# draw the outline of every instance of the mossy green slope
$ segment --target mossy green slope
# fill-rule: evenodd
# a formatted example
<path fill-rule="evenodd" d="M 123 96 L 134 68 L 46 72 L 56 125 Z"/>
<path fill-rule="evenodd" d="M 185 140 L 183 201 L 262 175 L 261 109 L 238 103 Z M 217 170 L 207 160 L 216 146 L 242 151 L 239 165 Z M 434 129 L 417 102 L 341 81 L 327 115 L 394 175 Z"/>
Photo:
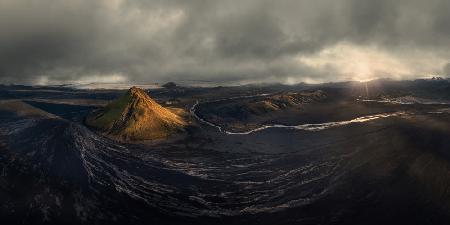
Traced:
<path fill-rule="evenodd" d="M 95 128 L 110 136 L 123 140 L 148 140 L 165 138 L 183 129 L 186 124 L 181 117 L 166 109 L 157 103 L 152 99 L 141 89 L 133 87 L 124 94 L 109 104 L 103 109 L 93 113 L 86 118 L 87 125 Z"/>

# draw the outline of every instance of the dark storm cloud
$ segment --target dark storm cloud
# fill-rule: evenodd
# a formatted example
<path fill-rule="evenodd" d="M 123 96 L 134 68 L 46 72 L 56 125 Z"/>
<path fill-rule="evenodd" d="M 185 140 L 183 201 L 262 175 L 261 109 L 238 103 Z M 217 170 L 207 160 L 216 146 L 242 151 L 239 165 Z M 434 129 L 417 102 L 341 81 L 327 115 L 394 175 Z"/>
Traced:
<path fill-rule="evenodd" d="M 450 16 L 448 12 L 450 2 L 446 0 L 423 1 L 419 0 L 328 0 L 312 1 L 308 0 L 256 1 L 143 1 L 109 0 L 98 1 L 78 0 L 57 1 L 53 0 L 28 1 L 16 0 L 0 0 L 0 82 L 46 82 L 103 81 L 122 77 L 131 81 L 154 81 L 199 79 L 215 81 L 245 82 L 260 81 L 331 81 L 349 78 L 338 65 L 332 65 L 322 60 L 322 52 L 344 43 L 351 49 L 369 45 L 381 54 L 391 56 L 397 64 L 414 65 L 422 61 L 427 65 L 427 69 L 411 68 L 412 76 L 425 72 L 438 70 L 448 72 L 450 37 Z M 316 61 L 305 63 L 304 57 L 313 57 Z M 324 64 L 319 69 L 316 62 Z"/>

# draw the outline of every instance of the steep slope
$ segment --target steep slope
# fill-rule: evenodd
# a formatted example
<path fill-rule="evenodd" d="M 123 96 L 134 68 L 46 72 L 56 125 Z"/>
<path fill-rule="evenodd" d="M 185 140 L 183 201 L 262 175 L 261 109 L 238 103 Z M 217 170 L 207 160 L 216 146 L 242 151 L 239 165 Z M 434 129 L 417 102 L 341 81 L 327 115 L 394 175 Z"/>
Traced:
<path fill-rule="evenodd" d="M 120 97 L 109 104 L 102 110 L 94 112 L 86 118 L 86 124 L 99 130 L 106 134 L 122 140 L 144 140 L 159 139 L 167 137 L 174 133 L 181 130 L 186 124 L 181 117 L 158 104 L 152 99 L 142 90 L 133 86 L 126 94 Z"/>

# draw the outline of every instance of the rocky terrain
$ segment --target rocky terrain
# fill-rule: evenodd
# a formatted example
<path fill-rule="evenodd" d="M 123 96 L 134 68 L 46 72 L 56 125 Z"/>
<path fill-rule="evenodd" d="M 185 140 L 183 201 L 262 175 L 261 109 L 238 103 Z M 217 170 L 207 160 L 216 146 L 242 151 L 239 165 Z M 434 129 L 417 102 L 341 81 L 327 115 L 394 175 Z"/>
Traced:
<path fill-rule="evenodd" d="M 327 95 L 324 91 L 318 90 L 313 91 L 289 92 L 285 92 L 273 94 L 263 94 L 259 96 L 250 96 L 250 98 L 245 97 L 236 99 L 226 99 L 204 103 L 198 109 L 199 114 L 207 120 L 215 124 L 226 127 L 233 130 L 245 130 L 256 127 L 276 121 L 276 119 L 286 115 L 291 115 L 303 110 L 306 105 L 326 101 Z"/>
<path fill-rule="evenodd" d="M 107 135 L 112 136 L 121 140 L 130 140 L 132 141 L 158 139 L 165 138 L 177 132 L 182 130 L 186 123 L 181 116 L 172 111 L 161 106 L 152 99 L 141 89 L 132 86 L 126 93 L 110 103 L 102 109 L 95 112 L 88 116 L 85 121 L 87 125 L 101 131 Z"/>
<path fill-rule="evenodd" d="M 292 92 L 277 94 L 270 96 L 261 100 L 257 99 L 256 100 L 252 100 L 244 104 L 239 106 L 244 113 L 242 114 L 252 114 L 256 116 L 259 116 L 264 114 L 282 110 L 287 110 L 291 108 L 298 108 L 305 104 L 311 103 L 323 100 L 326 98 L 325 92 L 319 90 L 308 92 L 306 91 L 298 93 Z"/>
<path fill-rule="evenodd" d="M 370 90 L 374 95 L 363 96 L 356 83 L 288 86 L 277 85 L 204 88 L 183 87 L 154 89 L 145 91 L 135 90 L 136 97 L 128 90 L 81 90 L 59 87 L 0 86 L 0 224 L 163 224 L 229 225 L 359 224 L 448 224 L 450 220 L 450 196 L 448 192 L 450 165 L 450 105 L 441 102 L 446 98 L 440 93 L 421 94 L 406 81 L 385 86 L 382 91 Z M 178 138 L 165 138 L 163 142 L 140 142 L 115 137 L 86 126 L 83 119 L 96 115 L 114 119 L 103 124 L 120 124 L 127 128 L 119 131 L 127 132 L 132 123 L 140 120 L 139 115 L 158 115 L 170 112 L 183 122 L 187 121 L 164 103 L 169 99 L 178 99 L 174 105 L 185 111 L 190 109 L 192 126 L 181 126 L 185 133 Z M 250 116 L 235 119 L 236 124 L 247 124 L 254 117 L 266 123 L 265 129 L 257 129 L 253 132 L 224 132 L 234 128 L 224 126 L 220 131 L 210 119 L 216 116 L 218 121 L 223 121 L 227 114 L 224 108 L 238 106 Z M 438 90 L 445 89 L 444 81 L 422 81 Z M 390 87 L 403 85 L 405 91 L 395 96 Z M 162 121 L 173 121 L 171 117 L 158 118 Z M 379 92 L 388 100 L 377 99 Z M 147 92 L 153 97 L 152 102 L 147 99 Z M 238 115 L 230 113 L 231 120 Z"/>

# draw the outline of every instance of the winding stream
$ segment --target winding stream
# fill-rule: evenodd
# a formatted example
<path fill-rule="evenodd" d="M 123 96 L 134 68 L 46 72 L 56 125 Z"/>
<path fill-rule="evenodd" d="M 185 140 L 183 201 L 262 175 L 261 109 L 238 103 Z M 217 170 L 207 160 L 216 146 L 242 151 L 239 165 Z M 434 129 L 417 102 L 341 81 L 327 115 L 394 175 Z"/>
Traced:
<path fill-rule="evenodd" d="M 304 124 L 296 125 L 287 125 L 279 124 L 265 125 L 248 131 L 242 132 L 234 132 L 225 130 L 224 128 L 205 119 L 198 115 L 196 111 L 201 102 L 197 101 L 190 109 L 191 114 L 198 120 L 203 123 L 219 130 L 219 131 L 228 135 L 246 135 L 261 131 L 268 129 L 278 128 L 287 129 L 291 129 L 311 131 L 318 131 L 330 128 L 356 123 L 361 123 L 383 118 L 407 115 L 403 112 L 383 113 L 377 114 L 358 117 L 350 120 L 342 121 L 337 121 L 321 123 Z M 249 98 L 267 96 L 271 94 L 259 94 L 261 95 L 242 96 L 229 98 L 210 101 L 205 102 L 201 103 L 201 104 L 231 100 L 245 98 Z"/>

